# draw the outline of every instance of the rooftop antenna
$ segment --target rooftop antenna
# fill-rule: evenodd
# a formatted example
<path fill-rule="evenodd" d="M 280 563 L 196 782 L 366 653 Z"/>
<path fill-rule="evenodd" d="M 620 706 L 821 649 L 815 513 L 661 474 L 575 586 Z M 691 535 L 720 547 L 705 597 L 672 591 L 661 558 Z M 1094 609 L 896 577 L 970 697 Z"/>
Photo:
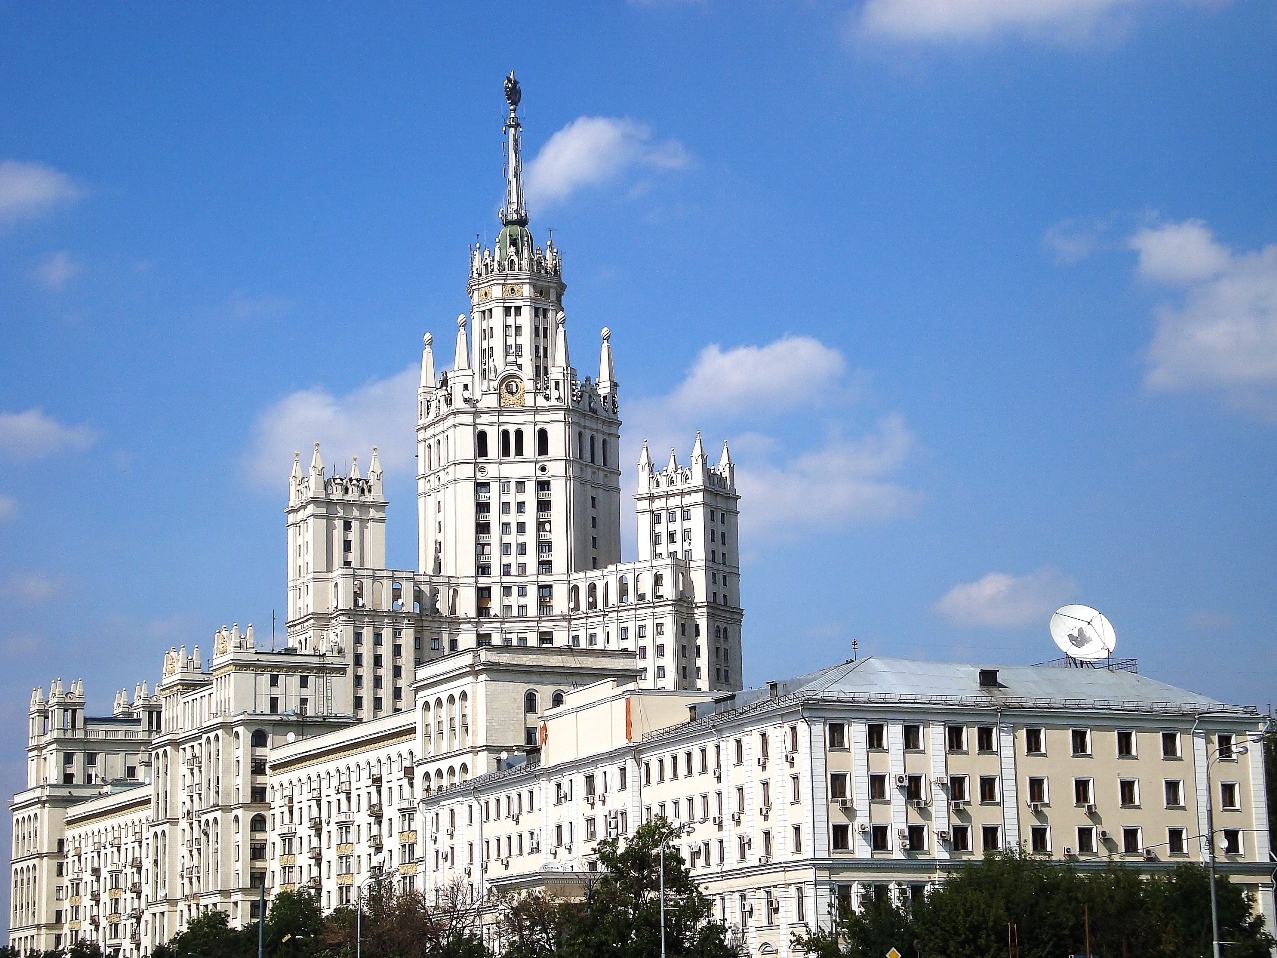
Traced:
<path fill-rule="evenodd" d="M 1111 657 L 1116 643 L 1116 636 L 1112 625 L 1102 613 L 1088 606 L 1075 604 L 1062 607 L 1055 612 L 1051 618 L 1049 627 L 1053 640 L 1073 664 L 1081 666 Z"/>
<path fill-rule="evenodd" d="M 854 636 L 851 641 L 852 653 L 853 653 L 852 658 L 853 662 L 858 660 L 858 641 Z"/>
<path fill-rule="evenodd" d="M 272 609 L 272 613 L 271 644 L 271 651 L 275 652 L 275 624 L 276 614 L 274 609 Z"/>

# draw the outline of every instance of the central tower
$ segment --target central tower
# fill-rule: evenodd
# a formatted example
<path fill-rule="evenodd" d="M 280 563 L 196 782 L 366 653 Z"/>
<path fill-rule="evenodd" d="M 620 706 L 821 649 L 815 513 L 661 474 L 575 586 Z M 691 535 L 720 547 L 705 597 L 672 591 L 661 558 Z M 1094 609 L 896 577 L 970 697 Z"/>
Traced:
<path fill-rule="evenodd" d="M 471 311 L 458 317 L 452 369 L 436 374 L 432 337 L 426 336 L 419 393 L 418 450 L 419 572 L 455 581 L 441 613 L 535 620 L 564 613 L 569 574 L 612 566 L 620 561 L 620 492 L 618 399 L 608 329 L 603 329 L 598 380 L 579 379 L 569 357 L 560 256 L 551 239 L 538 248 L 528 227 L 521 168 L 520 86 L 513 73 L 504 81 L 508 112 L 504 125 L 506 194 L 498 237 L 492 248 L 472 247 L 467 288 Z"/>

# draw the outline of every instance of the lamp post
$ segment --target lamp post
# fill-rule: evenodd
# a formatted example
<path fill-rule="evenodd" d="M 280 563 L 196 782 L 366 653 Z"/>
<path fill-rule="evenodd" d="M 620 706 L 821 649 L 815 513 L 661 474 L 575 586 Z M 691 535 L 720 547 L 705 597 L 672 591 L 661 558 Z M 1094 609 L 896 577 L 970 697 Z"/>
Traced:
<path fill-rule="evenodd" d="M 1211 767 L 1223 758 L 1231 758 L 1248 753 L 1248 745 L 1243 745 L 1234 749 L 1231 745 L 1225 750 L 1215 748 L 1213 757 L 1209 757 L 1206 768 L 1207 790 L 1207 824 L 1208 856 L 1212 929 L 1212 950 L 1213 958 L 1221 958 L 1221 946 L 1218 917 L 1216 887 L 1216 856 L 1215 833 L 1213 818 L 1213 789 L 1210 776 Z"/>
<path fill-rule="evenodd" d="M 659 852 L 659 890 L 660 922 L 661 928 L 660 941 L 661 945 L 660 958 L 666 958 L 665 888 L 664 878 L 665 864 L 665 845 L 670 837 L 690 835 L 694 830 L 694 826 L 688 824 L 673 830 L 669 835 L 662 837 Z"/>
<path fill-rule="evenodd" d="M 361 958 L 362 891 L 367 884 L 380 878 L 382 873 L 382 865 L 377 865 L 372 867 L 370 875 L 356 886 L 356 903 L 357 907 L 356 928 L 356 941 L 355 958 Z"/>

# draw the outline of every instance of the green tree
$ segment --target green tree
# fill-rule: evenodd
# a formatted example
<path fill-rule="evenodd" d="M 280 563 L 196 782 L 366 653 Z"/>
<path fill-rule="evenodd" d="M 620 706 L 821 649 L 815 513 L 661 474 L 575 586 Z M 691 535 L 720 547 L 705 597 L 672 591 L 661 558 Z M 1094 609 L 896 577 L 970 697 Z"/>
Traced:
<path fill-rule="evenodd" d="M 728 928 L 712 918 L 712 904 L 693 880 L 676 843 L 681 831 L 661 817 L 639 827 L 627 842 L 614 837 L 597 843 L 596 854 L 602 870 L 587 891 L 586 900 L 576 908 L 560 910 L 559 952 L 570 958 L 651 958 L 660 954 L 660 848 L 665 847 L 666 952 L 672 958 L 735 958 L 739 951 L 728 939 Z"/>
<path fill-rule="evenodd" d="M 575 916 L 568 914 L 572 906 L 538 891 L 503 896 L 498 905 L 499 914 L 498 927 L 500 938 L 500 948 L 503 958 L 553 958 L 557 953 L 561 923 L 572 920 Z"/>
<path fill-rule="evenodd" d="M 248 958 L 256 952 L 256 923 L 245 929 L 236 930 L 229 927 L 229 917 L 226 912 L 216 909 L 212 909 L 192 919 L 184 930 L 169 940 L 168 947 L 179 958 Z M 82 958 L 93 958 L 87 955 Z"/>
<path fill-rule="evenodd" d="M 834 907 L 831 923 L 815 930 L 793 935 L 794 946 L 821 958 L 882 958 L 894 947 L 903 954 L 909 954 L 916 938 L 910 913 L 895 903 L 886 886 L 875 886 L 857 912 L 844 903 Z"/>
<path fill-rule="evenodd" d="M 271 901 L 263 932 L 264 953 L 271 958 L 308 958 L 315 953 L 317 943 L 322 939 L 326 923 L 318 902 L 317 895 L 307 890 L 278 892 Z"/>

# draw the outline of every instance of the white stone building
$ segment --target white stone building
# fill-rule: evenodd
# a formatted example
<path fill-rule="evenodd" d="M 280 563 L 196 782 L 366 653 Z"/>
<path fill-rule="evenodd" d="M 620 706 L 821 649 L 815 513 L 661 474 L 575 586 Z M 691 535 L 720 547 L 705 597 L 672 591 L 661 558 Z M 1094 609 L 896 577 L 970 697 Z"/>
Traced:
<path fill-rule="evenodd" d="M 685 855 L 729 920 L 759 954 L 788 950 L 788 927 L 822 918 L 829 899 L 880 881 L 914 888 L 992 842 L 1095 863 L 1116 856 L 1148 868 L 1200 854 L 1206 754 L 1258 728 L 1258 715 L 1116 670 L 1004 669 L 997 687 L 977 683 L 978 668 L 869 660 L 744 693 L 736 470 L 725 444 L 715 462 L 696 436 L 689 461 L 656 468 L 644 443 L 636 470 L 637 560 L 621 562 L 620 395 L 608 329 L 602 329 L 597 378 L 581 377 L 569 359 L 561 255 L 551 242 L 536 246 L 522 202 L 517 82 L 507 80 L 506 201 L 495 246 L 470 250 L 467 312 L 458 318 L 451 368 L 437 370 L 432 336 L 425 335 L 418 400 L 417 570 L 387 568 L 383 477 L 375 448 L 365 471 L 329 472 L 318 448 L 293 462 L 287 501 L 287 642 L 281 650 L 258 649 L 251 626 L 218 629 L 208 659 L 182 646 L 164 653 L 159 684 L 117 696 L 111 717 L 86 717 L 83 683 L 32 693 L 26 788 L 13 797 L 11 944 L 24 954 L 92 938 L 113 958 L 145 956 L 205 910 L 224 909 L 235 926 L 255 919 L 260 895 L 308 886 L 326 909 L 344 905 L 379 868 L 406 890 L 429 891 L 457 878 L 477 892 L 551 886 L 570 894 L 588 880 L 596 841 L 659 814 L 688 826 Z M 1255 888 L 1272 923 L 1262 755 L 1236 752 L 1213 766 L 1232 788 L 1218 795 L 1229 877 Z M 1095 752 L 1074 756 L 1070 742 L 1082 731 Z M 1084 778 L 1096 797 L 1070 803 Z M 1182 752 L 1160 754 L 1171 734 Z"/>

